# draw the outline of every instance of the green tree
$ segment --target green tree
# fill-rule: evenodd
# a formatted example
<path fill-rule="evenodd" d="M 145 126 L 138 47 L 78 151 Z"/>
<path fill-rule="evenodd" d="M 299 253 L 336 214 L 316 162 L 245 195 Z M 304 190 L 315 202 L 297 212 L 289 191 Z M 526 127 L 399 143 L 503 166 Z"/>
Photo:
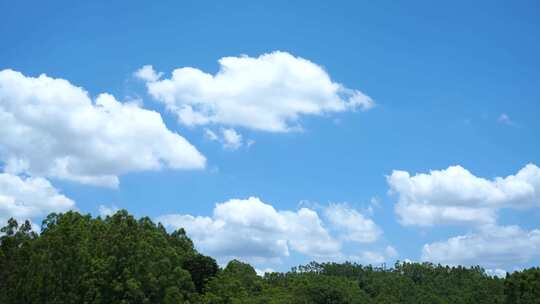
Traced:
<path fill-rule="evenodd" d="M 504 279 L 491 277 L 480 267 L 446 266 L 427 263 L 397 263 L 391 268 L 366 266 L 354 263 L 311 263 L 298 266 L 285 273 L 268 273 L 263 277 L 258 276 L 251 265 L 237 260 L 230 261 L 224 269 L 219 269 L 215 260 L 196 251 L 185 230 L 181 229 L 168 233 L 161 224 L 156 224 L 146 217 L 137 219 L 122 210 L 111 216 L 94 218 L 74 212 L 51 214 L 43 221 L 40 234 L 34 233 L 28 220 L 21 225 L 11 218 L 0 231 L 0 303 L 178 303 L 247 304 L 316 303 L 335 304 L 361 303 L 442 304 L 540 304 L 540 268 L 533 268 L 507 275 Z"/>
<path fill-rule="evenodd" d="M 189 271 L 196 288 L 197 292 L 202 293 L 205 285 L 209 279 L 215 276 L 218 272 L 219 268 L 215 260 L 210 257 L 199 254 L 196 254 L 186 259 L 183 264 L 184 269 Z"/>
<path fill-rule="evenodd" d="M 506 296 L 506 303 L 519 304 L 536 304 L 540 303 L 540 268 L 532 268 L 522 271 L 513 273 L 507 276 L 504 285 L 504 292 Z"/>
<path fill-rule="evenodd" d="M 191 241 L 185 235 L 184 231 L 176 231 L 170 234 L 160 225 L 156 225 L 148 218 L 144 217 L 138 220 L 123 210 L 107 218 L 94 218 L 74 212 L 68 212 L 64 214 L 51 214 L 43 221 L 41 234 L 30 233 L 30 224 L 26 223 L 20 227 L 12 219 L 2 230 L 3 234 L 0 245 L 0 273 L 2 274 L 0 296 L 1 303 L 154 303 L 186 301 L 192 301 L 198 297 L 192 276 L 206 279 L 215 274 L 215 261 L 196 252 Z M 214 266 L 214 273 L 203 267 L 187 270 L 183 266 L 194 257 L 204 265 Z"/>

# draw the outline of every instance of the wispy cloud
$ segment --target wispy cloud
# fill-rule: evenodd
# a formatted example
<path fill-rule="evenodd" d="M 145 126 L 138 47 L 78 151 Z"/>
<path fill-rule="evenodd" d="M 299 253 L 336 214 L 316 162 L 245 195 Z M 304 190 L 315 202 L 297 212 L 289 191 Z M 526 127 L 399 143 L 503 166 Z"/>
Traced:
<path fill-rule="evenodd" d="M 516 123 L 512 120 L 510 118 L 507 113 L 502 113 L 498 118 L 498 123 L 503 124 L 510 126 L 514 126 L 515 124 Z"/>

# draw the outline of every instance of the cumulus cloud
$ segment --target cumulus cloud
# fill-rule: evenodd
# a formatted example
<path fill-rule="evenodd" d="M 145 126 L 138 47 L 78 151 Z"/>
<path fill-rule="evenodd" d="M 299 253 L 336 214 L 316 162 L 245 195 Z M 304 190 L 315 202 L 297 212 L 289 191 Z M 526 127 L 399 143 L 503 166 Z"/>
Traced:
<path fill-rule="evenodd" d="M 355 209 L 349 207 L 345 204 L 332 204 L 325 208 L 324 213 L 329 222 L 334 227 L 340 230 L 345 240 L 363 243 L 370 243 L 376 241 L 382 233 L 381 229 L 374 223 L 374 221 L 366 217 Z"/>
<path fill-rule="evenodd" d="M 480 265 L 492 269 L 493 275 L 502 275 L 501 269 L 512 267 L 520 263 L 525 263 L 540 255 L 540 230 L 526 231 L 517 226 L 498 226 L 497 221 L 497 211 L 503 208 L 509 208 L 521 210 L 540 207 L 540 168 L 533 164 L 528 164 L 514 175 L 489 179 L 478 177 L 460 166 L 453 166 L 443 170 L 434 170 L 427 174 L 417 174 L 413 176 L 404 171 L 395 171 L 387 178 L 392 191 L 399 196 L 395 210 L 402 224 L 407 225 L 432 226 L 440 224 L 471 224 L 472 230 L 467 234 L 452 237 L 446 240 L 424 245 L 422 252 L 422 260 L 451 265 Z"/>
<path fill-rule="evenodd" d="M 444 170 L 434 170 L 427 174 L 417 174 L 413 176 L 404 171 L 393 171 L 387 180 L 392 192 L 399 196 L 398 202 L 395 206 L 395 210 L 402 224 L 407 225 L 432 226 L 436 224 L 464 224 L 487 225 L 496 223 L 496 211 L 501 208 L 525 209 L 540 206 L 540 168 L 533 164 L 528 164 L 514 175 L 503 177 L 497 177 L 491 180 L 475 176 L 467 170 L 460 166 L 452 166 Z"/>
<path fill-rule="evenodd" d="M 59 178 L 89 184 L 114 187 L 118 185 L 118 176 L 129 172 L 147 170 L 157 170 L 162 168 L 183 169 L 196 169 L 205 167 L 205 157 L 183 137 L 167 129 L 159 113 L 144 109 L 134 103 L 121 103 L 109 94 L 101 94 L 92 101 L 87 92 L 65 80 L 41 75 L 37 77 L 27 77 L 20 73 L 12 70 L 1 70 L 0 75 L 0 155 L 0 161 L 5 163 L 5 171 L 16 174 L 21 173 Z M 147 79 L 152 79 L 146 71 Z"/>
<path fill-rule="evenodd" d="M 540 256 L 540 230 L 536 229 L 530 231 L 526 231 L 517 226 L 501 226 L 492 225 L 483 227 L 477 232 L 459 236 L 453 237 L 447 240 L 424 245 L 422 252 L 422 260 L 451 265 L 484 265 L 491 268 L 507 268 L 519 263 L 525 263 L 535 257 Z"/>
<path fill-rule="evenodd" d="M 168 109 L 176 114 L 180 123 L 190 126 L 212 124 L 241 127 L 272 132 L 285 132 L 300 129 L 299 118 L 304 115 L 321 115 L 327 113 L 348 111 L 356 109 L 365 110 L 370 109 L 374 104 L 371 98 L 357 90 L 349 89 L 338 83 L 332 81 L 327 72 L 320 66 L 308 60 L 283 52 L 276 51 L 255 58 L 247 56 L 220 58 L 219 63 L 219 71 L 213 75 L 191 67 L 185 67 L 174 70 L 170 79 L 160 79 L 160 75 L 150 66 L 145 66 L 136 72 L 136 76 L 145 81 L 149 94 L 159 101 L 165 104 Z"/>
<path fill-rule="evenodd" d="M 8 219 L 12 217 L 20 221 L 29 220 L 36 218 L 40 218 L 52 212 L 63 212 L 75 208 L 75 202 L 63 195 L 44 178 L 28 177 L 22 177 L 6 173 L 0 173 L 0 224 L 4 224 Z"/>
<path fill-rule="evenodd" d="M 316 212 L 307 208 L 302 208 L 296 211 L 279 211 L 254 196 L 247 199 L 232 199 L 223 203 L 216 204 L 212 217 L 196 216 L 181 214 L 171 214 L 162 216 L 156 219 L 167 227 L 176 228 L 185 228 L 188 234 L 202 252 L 216 256 L 223 260 L 238 258 L 250 261 L 261 262 L 278 261 L 282 258 L 289 256 L 291 250 L 303 254 L 313 257 L 335 256 L 339 254 L 341 246 L 340 242 L 332 238 Z"/>

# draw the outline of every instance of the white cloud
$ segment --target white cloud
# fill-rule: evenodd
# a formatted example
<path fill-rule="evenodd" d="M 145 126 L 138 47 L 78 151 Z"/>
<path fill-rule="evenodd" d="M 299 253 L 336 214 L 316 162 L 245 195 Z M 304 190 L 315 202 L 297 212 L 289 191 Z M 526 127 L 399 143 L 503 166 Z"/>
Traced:
<path fill-rule="evenodd" d="M 223 146 L 227 149 L 235 150 L 241 147 L 243 143 L 242 139 L 242 135 L 236 132 L 234 129 L 230 128 L 224 128 L 222 129 L 221 129 L 223 141 Z"/>
<path fill-rule="evenodd" d="M 98 209 L 99 214 L 101 217 L 105 217 L 110 216 L 116 213 L 119 209 L 119 208 L 114 205 L 110 206 L 100 205 Z"/>
<path fill-rule="evenodd" d="M 233 199 L 216 205 L 212 217 L 173 214 L 161 216 L 157 220 L 167 226 L 175 229 L 183 227 L 194 241 L 199 250 L 217 257 L 221 260 L 236 258 L 251 261 L 261 262 L 278 261 L 282 258 L 289 256 L 291 250 L 313 257 L 330 256 L 338 256 L 341 246 L 340 242 L 332 238 L 323 225 L 321 220 L 316 212 L 310 209 L 302 208 L 297 211 L 277 211 L 270 205 L 263 202 L 258 198 L 251 197 L 245 200 Z"/>
<path fill-rule="evenodd" d="M 374 223 L 374 221 L 364 216 L 356 210 L 349 207 L 345 204 L 332 204 L 325 208 L 324 214 L 332 226 L 342 231 L 343 237 L 345 240 L 363 243 L 368 243 L 376 241 L 382 233 L 381 229 Z"/>
<path fill-rule="evenodd" d="M 267 273 L 271 273 L 275 272 L 275 270 L 271 268 L 260 269 L 256 268 L 255 269 L 256 273 L 258 274 L 256 275 L 263 276 Z"/>
<path fill-rule="evenodd" d="M 358 262 L 364 264 L 379 265 L 384 263 L 391 262 L 398 256 L 398 252 L 395 248 L 391 246 L 387 246 L 383 252 L 376 251 L 372 251 L 368 250 L 364 251 L 361 251 L 359 255 L 348 256 L 348 260 Z"/>
<path fill-rule="evenodd" d="M 53 177 L 75 181 L 82 183 L 116 187 L 118 183 L 118 176 L 129 172 L 147 170 L 157 170 L 164 167 L 176 169 L 196 169 L 205 167 L 205 158 L 183 137 L 167 129 L 159 113 L 143 109 L 134 103 L 120 103 L 110 94 L 101 94 L 93 102 L 89 97 L 87 92 L 65 80 L 52 78 L 42 75 L 36 78 L 25 76 L 17 71 L 3 70 L 0 74 L 0 153 L 0 161 L 5 162 L 5 171 L 16 174 L 23 172 L 33 175 Z"/>
<path fill-rule="evenodd" d="M 74 208 L 75 204 L 72 200 L 61 194 L 46 179 L 31 177 L 21 177 L 6 173 L 0 173 L 0 224 L 4 224 L 7 220 L 12 217 L 20 221 L 29 220 L 42 217 L 52 212 L 63 212 Z"/>
<path fill-rule="evenodd" d="M 303 115 L 321 115 L 325 113 L 340 112 L 357 109 L 368 110 L 375 104 L 370 98 L 357 90 L 349 89 L 338 83 L 332 81 L 325 70 L 312 62 L 285 52 L 272 52 L 255 58 L 246 56 L 220 58 L 219 63 L 219 71 L 214 75 L 206 73 L 196 68 L 186 67 L 174 70 L 170 79 L 158 80 L 160 75 L 149 66 L 145 66 L 135 74 L 146 82 L 149 94 L 159 101 L 165 104 L 168 109 L 176 114 L 181 123 L 190 126 L 214 123 L 229 126 L 234 126 L 274 132 L 285 132 L 300 129 L 298 119 Z"/>
<path fill-rule="evenodd" d="M 219 134 L 210 129 L 206 128 L 204 131 L 204 137 L 211 141 L 215 141 L 221 143 L 224 149 L 231 150 L 236 150 L 243 146 L 244 144 L 243 136 L 235 130 L 231 128 L 221 128 Z M 245 146 L 249 147 L 256 142 L 250 139 L 245 142 Z"/>
<path fill-rule="evenodd" d="M 502 226 L 490 225 L 481 228 L 478 232 L 468 234 L 454 237 L 444 241 L 424 245 L 422 252 L 422 260 L 451 265 L 484 265 L 491 268 L 501 268 L 510 267 L 520 263 L 525 263 L 535 257 L 540 256 L 540 230 L 536 229 L 530 231 L 526 231 L 517 226 Z"/>
<path fill-rule="evenodd" d="M 146 65 L 144 66 L 134 73 L 134 76 L 145 81 L 152 82 L 158 81 L 161 77 L 162 77 L 163 73 L 156 73 L 156 72 L 151 65 Z"/>
<path fill-rule="evenodd" d="M 498 268 L 494 268 L 496 269 L 485 269 L 486 273 L 491 276 L 493 277 L 504 278 L 506 277 L 506 270 Z"/>
<path fill-rule="evenodd" d="M 354 261 L 357 261 L 363 264 L 379 265 L 380 264 L 384 263 L 386 260 L 385 256 L 378 252 L 372 251 L 364 251 L 360 253 L 360 255 L 352 257 Z"/>
<path fill-rule="evenodd" d="M 452 166 L 445 170 L 434 170 L 427 174 L 417 174 L 413 176 L 404 171 L 394 171 L 387 179 L 393 193 L 397 193 L 400 197 L 394 209 L 400 218 L 400 222 L 405 225 L 411 225 L 430 226 L 438 224 L 472 224 L 479 225 L 494 224 L 496 220 L 496 211 L 501 208 L 507 208 L 522 209 L 540 206 L 540 168 L 533 164 L 528 164 L 516 174 L 491 180 L 475 176 L 461 166 Z"/>

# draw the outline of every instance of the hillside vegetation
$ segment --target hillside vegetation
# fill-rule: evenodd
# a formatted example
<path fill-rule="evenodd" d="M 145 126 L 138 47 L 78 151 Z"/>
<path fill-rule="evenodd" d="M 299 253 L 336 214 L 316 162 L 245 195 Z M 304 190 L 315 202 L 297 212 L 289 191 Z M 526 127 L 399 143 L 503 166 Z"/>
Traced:
<path fill-rule="evenodd" d="M 473 304 L 514 303 L 540 303 L 540 267 L 510 274 L 504 279 L 488 276 L 481 267 L 452 267 L 422 263 L 397 263 L 391 268 L 378 268 L 351 263 L 312 263 L 294 268 L 285 273 L 270 273 L 261 278 L 249 264 L 234 260 L 221 270 L 214 259 L 198 253 L 182 228 L 169 234 L 162 225 L 154 223 L 146 217 L 137 220 L 124 210 L 104 219 L 76 213 L 51 214 L 44 220 L 39 234 L 33 232 L 29 221 L 20 225 L 14 220 L 10 220 L 7 226 L 1 229 L 0 246 L 0 303 L 252 303 L 430 303 L 469 303 Z"/>

